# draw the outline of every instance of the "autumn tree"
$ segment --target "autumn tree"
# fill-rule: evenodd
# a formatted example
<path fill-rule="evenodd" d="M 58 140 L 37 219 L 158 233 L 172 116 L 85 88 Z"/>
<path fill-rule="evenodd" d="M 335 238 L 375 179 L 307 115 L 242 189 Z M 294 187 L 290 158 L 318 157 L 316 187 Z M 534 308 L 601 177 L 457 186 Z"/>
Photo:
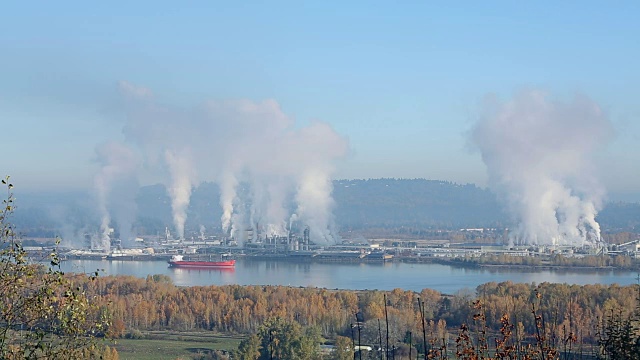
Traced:
<path fill-rule="evenodd" d="M 106 315 L 93 307 L 83 289 L 75 284 L 73 278 L 65 276 L 60 270 L 60 260 L 56 250 L 52 251 L 46 259 L 46 265 L 32 261 L 21 244 L 9 220 L 14 208 L 13 186 L 7 177 L 0 181 L 7 190 L 7 196 L 0 210 L 0 294 L 0 359 L 77 359 L 88 358 L 97 352 L 103 353 L 94 338 L 104 334 L 108 326 Z M 115 357 L 109 349 L 109 358 Z"/>

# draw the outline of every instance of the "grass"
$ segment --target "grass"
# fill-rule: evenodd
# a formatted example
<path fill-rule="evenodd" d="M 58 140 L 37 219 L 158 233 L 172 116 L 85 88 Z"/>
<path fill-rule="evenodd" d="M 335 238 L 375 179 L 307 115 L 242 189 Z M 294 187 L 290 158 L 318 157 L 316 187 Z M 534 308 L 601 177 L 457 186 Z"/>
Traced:
<path fill-rule="evenodd" d="M 160 360 L 191 359 L 200 354 L 205 354 L 212 350 L 225 350 L 229 351 L 237 349 L 241 339 L 240 337 L 233 337 L 203 332 L 147 332 L 144 339 L 118 339 L 113 346 L 117 349 L 120 360 Z"/>

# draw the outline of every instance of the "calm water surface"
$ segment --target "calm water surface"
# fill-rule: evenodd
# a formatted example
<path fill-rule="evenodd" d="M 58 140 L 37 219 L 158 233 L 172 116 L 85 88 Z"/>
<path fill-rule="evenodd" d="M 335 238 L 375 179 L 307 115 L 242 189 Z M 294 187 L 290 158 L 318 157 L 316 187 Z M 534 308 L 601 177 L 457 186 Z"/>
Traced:
<path fill-rule="evenodd" d="M 301 263 L 266 260 L 247 260 L 241 259 L 237 261 L 235 269 L 181 269 L 169 268 L 166 262 L 158 261 L 127 261 L 71 260 L 63 262 L 62 270 L 66 272 L 91 272 L 102 268 L 101 275 L 130 275 L 143 278 L 151 274 L 163 274 L 171 277 L 177 286 L 223 285 L 228 284 L 251 285 L 268 285 L 307 286 L 344 289 L 369 289 L 390 290 L 396 288 L 418 291 L 424 288 L 430 288 L 444 293 L 451 294 L 463 289 L 475 289 L 478 285 L 493 281 L 497 282 L 508 281 L 532 283 L 549 282 L 575 284 L 579 285 L 600 283 L 607 284 L 617 283 L 622 285 L 635 284 L 637 273 L 626 271 L 602 270 L 597 271 L 581 270 L 532 270 L 497 268 L 468 269 L 438 264 L 387 263 L 383 264 Z"/>

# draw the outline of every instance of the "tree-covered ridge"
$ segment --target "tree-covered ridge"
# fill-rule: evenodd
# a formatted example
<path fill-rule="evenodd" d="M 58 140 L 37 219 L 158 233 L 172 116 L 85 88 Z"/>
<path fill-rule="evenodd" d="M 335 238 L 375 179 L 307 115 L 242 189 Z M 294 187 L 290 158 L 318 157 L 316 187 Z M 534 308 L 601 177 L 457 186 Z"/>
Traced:
<path fill-rule="evenodd" d="M 358 229 L 389 229 L 409 227 L 421 230 L 436 228 L 495 227 L 510 227 L 512 220 L 491 191 L 469 184 L 464 185 L 443 181 L 419 179 L 369 179 L 365 180 L 337 180 L 333 181 L 334 214 L 336 226 L 343 231 Z M 91 194 L 48 194 L 43 193 L 19 195 L 20 209 L 14 221 L 25 235 L 37 237 L 51 237 L 55 235 L 66 235 L 75 230 L 89 230 L 100 222 L 95 214 Z M 163 233 L 165 227 L 172 224 L 170 200 L 163 184 L 140 187 L 136 200 L 137 212 L 136 228 L 143 234 Z M 204 183 L 193 190 L 188 211 L 187 228 L 197 232 L 202 224 L 208 229 L 220 228 L 219 187 L 213 183 Z M 611 202 L 606 204 L 597 217 L 605 232 L 618 232 L 623 231 L 640 232 L 640 203 Z"/>
<path fill-rule="evenodd" d="M 444 181 L 417 179 L 371 179 L 367 180 L 334 180 L 334 197 L 336 201 L 335 215 L 337 223 L 343 227 L 365 228 L 370 227 L 390 227 L 407 226 L 427 228 L 434 227 L 456 228 L 463 227 L 494 227 L 505 221 L 505 217 L 493 194 L 487 190 L 479 188 L 472 184 L 462 185 Z"/>

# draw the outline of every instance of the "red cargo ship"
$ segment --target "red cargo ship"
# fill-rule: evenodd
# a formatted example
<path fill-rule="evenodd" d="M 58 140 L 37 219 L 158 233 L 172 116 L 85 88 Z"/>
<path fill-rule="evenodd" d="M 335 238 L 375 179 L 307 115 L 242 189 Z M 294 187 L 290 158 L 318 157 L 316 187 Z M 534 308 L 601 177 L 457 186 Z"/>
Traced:
<path fill-rule="evenodd" d="M 200 260 L 196 261 L 188 260 L 184 260 L 182 255 L 173 255 L 169 262 L 168 262 L 170 267 L 181 268 L 233 268 L 235 265 L 235 259 L 223 260 L 219 261 L 203 260 L 205 261 Z"/>

